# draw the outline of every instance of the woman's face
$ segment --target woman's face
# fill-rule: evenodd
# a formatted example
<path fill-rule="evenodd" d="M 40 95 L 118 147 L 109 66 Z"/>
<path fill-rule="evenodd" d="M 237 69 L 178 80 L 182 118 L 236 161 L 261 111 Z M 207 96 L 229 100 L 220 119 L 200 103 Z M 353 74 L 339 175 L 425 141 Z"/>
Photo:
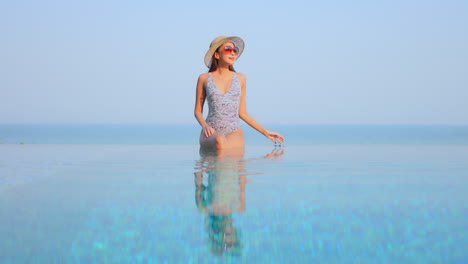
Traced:
<path fill-rule="evenodd" d="M 230 42 L 226 42 L 228 43 L 225 43 L 219 47 L 215 54 L 215 58 L 217 58 L 221 62 L 225 64 L 232 65 L 234 64 L 237 59 L 239 51 L 237 47 L 235 47 L 234 43 Z"/>

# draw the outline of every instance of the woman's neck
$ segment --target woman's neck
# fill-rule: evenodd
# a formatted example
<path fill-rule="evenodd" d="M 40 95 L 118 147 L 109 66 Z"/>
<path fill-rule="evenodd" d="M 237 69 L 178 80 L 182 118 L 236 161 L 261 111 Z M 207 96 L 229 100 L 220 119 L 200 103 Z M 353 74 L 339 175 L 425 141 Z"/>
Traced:
<path fill-rule="evenodd" d="M 216 69 L 216 73 L 220 75 L 232 74 L 230 73 L 232 73 L 230 69 L 228 68 L 230 67 L 219 67 Z"/>

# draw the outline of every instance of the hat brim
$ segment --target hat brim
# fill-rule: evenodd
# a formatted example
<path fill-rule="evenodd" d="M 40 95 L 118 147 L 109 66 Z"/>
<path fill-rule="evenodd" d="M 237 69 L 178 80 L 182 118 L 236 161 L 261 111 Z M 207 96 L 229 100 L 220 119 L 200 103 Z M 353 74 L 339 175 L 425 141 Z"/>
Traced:
<path fill-rule="evenodd" d="M 243 52 L 245 44 L 242 38 L 236 36 L 232 36 L 228 37 L 226 36 L 222 36 L 217 38 L 211 43 L 209 50 L 206 53 L 204 58 L 204 62 L 207 67 L 210 68 L 211 64 L 211 62 L 214 52 L 222 45 L 226 43 L 231 42 L 238 48 L 239 48 L 239 52 L 237 56 L 239 58 Z"/>

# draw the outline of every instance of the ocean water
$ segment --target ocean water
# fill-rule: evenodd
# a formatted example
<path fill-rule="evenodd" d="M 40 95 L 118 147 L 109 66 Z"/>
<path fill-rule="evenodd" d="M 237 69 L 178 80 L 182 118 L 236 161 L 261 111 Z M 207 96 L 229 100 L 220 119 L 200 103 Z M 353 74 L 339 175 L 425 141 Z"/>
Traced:
<path fill-rule="evenodd" d="M 245 153 L 224 153 L 218 156 L 200 156 L 196 142 L 198 127 L 142 125 L 134 126 L 112 125 L 1 125 L 0 130 L 0 218 L 0 263 L 358 263 L 468 263 L 468 148 L 466 127 L 318 126 L 301 127 L 289 126 L 272 127 L 287 136 L 287 145 L 277 147 L 247 130 L 247 144 Z"/>
<path fill-rule="evenodd" d="M 0 124 L 0 144 L 18 144 L 22 143 L 31 144 L 128 144 L 189 145 L 198 144 L 200 129 L 198 124 L 175 125 L 171 124 Z M 357 144 L 426 145 L 468 145 L 468 126 L 400 125 L 268 125 L 268 129 L 281 132 L 287 139 L 287 145 L 343 145 Z M 247 144 L 261 145 L 268 144 L 264 137 L 244 124 Z"/>

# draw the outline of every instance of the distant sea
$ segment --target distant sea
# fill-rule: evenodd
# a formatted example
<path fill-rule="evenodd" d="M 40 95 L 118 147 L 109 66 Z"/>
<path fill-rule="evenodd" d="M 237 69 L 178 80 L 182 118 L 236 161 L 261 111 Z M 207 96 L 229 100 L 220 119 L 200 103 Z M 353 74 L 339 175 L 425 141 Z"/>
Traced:
<path fill-rule="evenodd" d="M 190 145 L 197 144 L 200 131 L 198 124 L 187 124 L 181 125 L 167 124 L 0 124 L 0 144 L 127 144 Z M 269 129 L 282 133 L 287 139 L 285 145 L 347 145 L 386 144 L 409 145 L 468 145 L 468 126 L 403 125 L 266 125 Z M 244 124 L 247 144 L 260 145 L 271 144 L 271 142 L 256 131 Z"/>

